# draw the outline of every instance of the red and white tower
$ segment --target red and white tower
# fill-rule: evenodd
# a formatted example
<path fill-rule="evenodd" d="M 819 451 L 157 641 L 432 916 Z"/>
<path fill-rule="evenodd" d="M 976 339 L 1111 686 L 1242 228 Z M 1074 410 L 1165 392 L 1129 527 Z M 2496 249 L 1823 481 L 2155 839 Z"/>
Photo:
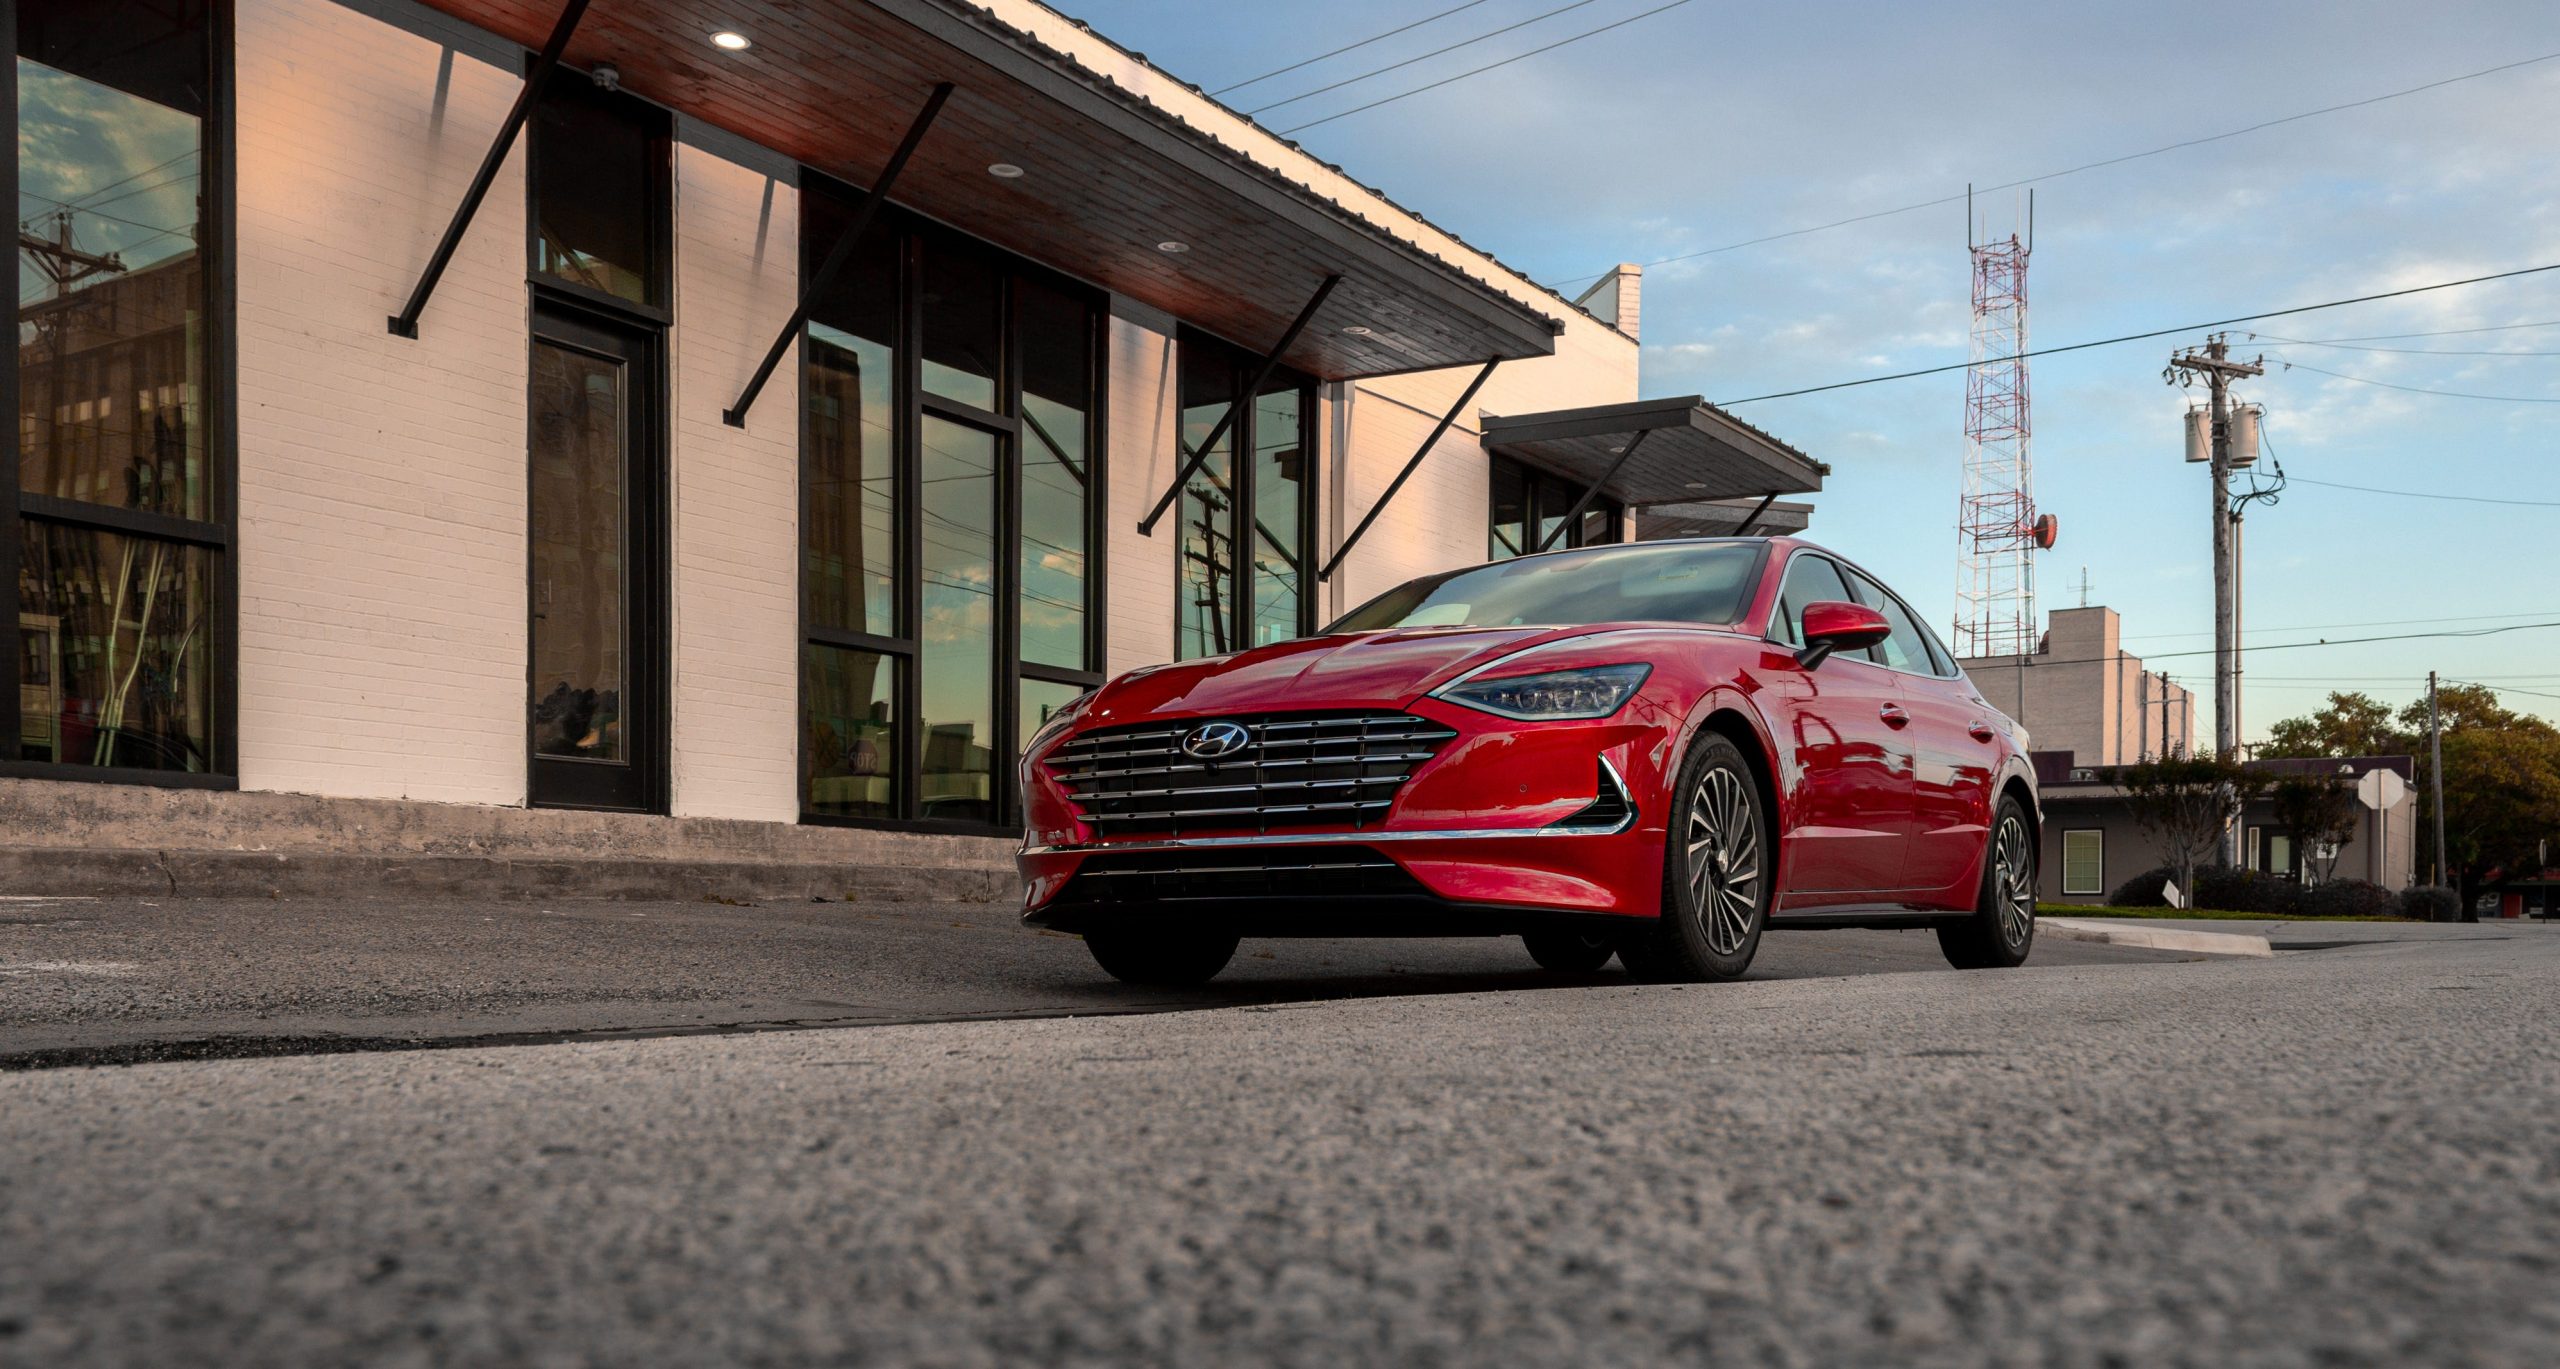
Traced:
<path fill-rule="evenodd" d="M 1956 654 L 1963 657 L 2027 654 L 2034 650 L 2037 636 L 2033 572 L 2034 552 L 2053 543 L 2055 520 L 2037 515 L 2033 499 L 2030 449 L 2031 423 L 2027 362 L 2027 269 L 2030 246 L 2013 233 L 2008 239 L 1973 245 L 1971 366 L 1967 373 L 1965 427 L 1966 447 L 1959 526 L 1960 565 L 1953 635 Z"/>

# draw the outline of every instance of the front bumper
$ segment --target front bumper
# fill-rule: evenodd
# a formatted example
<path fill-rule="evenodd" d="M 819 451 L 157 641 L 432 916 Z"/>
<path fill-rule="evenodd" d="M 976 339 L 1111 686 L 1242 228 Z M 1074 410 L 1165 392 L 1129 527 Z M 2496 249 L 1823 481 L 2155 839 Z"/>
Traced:
<path fill-rule="evenodd" d="M 1512 932 L 1584 920 L 1655 916 L 1661 899 L 1662 815 L 1642 795 L 1661 793 L 1658 730 L 1645 720 L 1522 725 L 1424 701 L 1412 708 L 1461 732 L 1406 783 L 1385 820 L 1360 828 L 1102 837 L 1078 821 L 1063 791 L 1038 764 L 1025 767 L 1029 838 L 1019 857 L 1028 923 L 1065 930 L 1153 917 L 1214 918 L 1250 935 L 1396 935 Z"/>

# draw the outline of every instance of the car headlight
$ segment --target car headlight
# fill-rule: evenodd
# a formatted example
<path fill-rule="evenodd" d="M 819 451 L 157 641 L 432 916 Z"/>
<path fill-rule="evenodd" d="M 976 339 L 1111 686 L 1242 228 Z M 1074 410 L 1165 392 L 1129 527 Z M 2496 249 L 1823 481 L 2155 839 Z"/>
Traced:
<path fill-rule="evenodd" d="M 1435 692 L 1435 697 L 1503 717 L 1526 720 L 1587 720 L 1607 717 L 1624 705 L 1650 674 L 1650 664 L 1630 663 L 1493 679 L 1463 679 Z"/>

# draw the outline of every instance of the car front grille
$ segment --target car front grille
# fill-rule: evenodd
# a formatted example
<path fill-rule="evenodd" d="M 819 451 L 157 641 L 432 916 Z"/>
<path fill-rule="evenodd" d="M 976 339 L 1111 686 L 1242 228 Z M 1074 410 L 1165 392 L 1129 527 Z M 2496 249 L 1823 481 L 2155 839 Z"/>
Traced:
<path fill-rule="evenodd" d="M 1126 725 L 1087 732 L 1062 744 L 1045 762 L 1068 791 L 1085 820 L 1107 836 L 1206 829 L 1289 829 L 1345 822 L 1359 828 L 1384 817 L 1399 787 L 1457 733 L 1441 723 L 1402 713 L 1281 714 Z M 1216 721 L 1240 724 L 1248 736 L 1243 746 L 1205 761 L 1185 753 L 1183 742 L 1202 727 Z"/>
<path fill-rule="evenodd" d="M 1395 862 L 1372 848 L 1329 847 L 1294 850 L 1162 851 L 1095 854 L 1084 861 L 1057 901 L 1071 905 L 1143 905 L 1186 901 L 1275 900 L 1291 902 L 1318 899 L 1429 897 L 1427 890 Z"/>

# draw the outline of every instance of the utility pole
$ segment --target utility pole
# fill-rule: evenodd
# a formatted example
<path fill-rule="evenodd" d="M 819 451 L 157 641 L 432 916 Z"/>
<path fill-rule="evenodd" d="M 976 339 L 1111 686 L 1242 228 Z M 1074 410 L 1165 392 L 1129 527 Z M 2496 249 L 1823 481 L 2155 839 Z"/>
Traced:
<path fill-rule="evenodd" d="M 2238 744 L 2236 671 L 2238 644 L 2233 527 L 2234 517 L 2229 498 L 2231 464 L 2229 383 L 2233 378 L 2263 375 L 2263 359 L 2240 363 L 2229 358 L 2226 334 L 2214 334 L 2202 349 L 2190 348 L 2173 355 L 2163 377 L 2187 386 L 2200 374 L 2209 385 L 2211 401 L 2211 481 L 2214 588 L 2216 747 L 2218 757 L 2232 758 Z M 2226 824 L 2219 841 L 2221 863 L 2237 864 L 2237 832 Z"/>
<path fill-rule="evenodd" d="M 2438 681 L 2436 672 L 2430 671 L 2428 691 L 2428 706 L 2434 847 L 2434 876 L 2430 882 L 2444 888 L 2444 877 L 2449 865 L 2445 845 L 2445 815 L 2443 795 L 2441 728 L 2438 710 Z"/>

